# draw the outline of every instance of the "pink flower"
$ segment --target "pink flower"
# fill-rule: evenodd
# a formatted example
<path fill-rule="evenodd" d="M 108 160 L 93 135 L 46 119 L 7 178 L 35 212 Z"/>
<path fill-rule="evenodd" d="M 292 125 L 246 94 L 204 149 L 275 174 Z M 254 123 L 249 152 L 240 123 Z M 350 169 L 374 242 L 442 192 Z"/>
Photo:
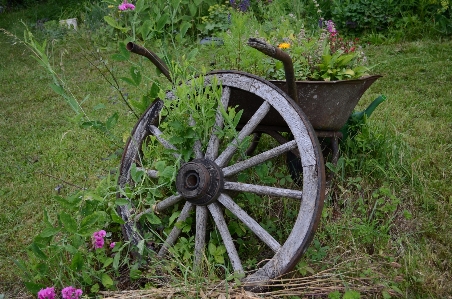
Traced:
<path fill-rule="evenodd" d="M 55 299 L 56 293 L 55 295 L 54 287 L 47 287 L 49 288 L 41 289 L 38 293 L 38 299 Z"/>
<path fill-rule="evenodd" d="M 325 23 L 327 27 L 327 29 L 333 37 L 334 36 L 337 34 L 337 30 L 336 30 L 334 22 L 331 20 L 329 20 L 325 22 Z"/>
<path fill-rule="evenodd" d="M 103 230 L 99 230 L 101 231 L 95 232 L 93 233 L 92 240 L 93 247 L 96 249 L 102 248 L 104 245 L 104 237 L 106 236 L 106 232 Z"/>
<path fill-rule="evenodd" d="M 113 249 L 115 246 L 115 242 L 112 242 L 110 245 L 110 249 Z"/>
<path fill-rule="evenodd" d="M 124 0 L 118 7 L 119 10 L 123 11 L 128 10 L 128 9 L 133 10 L 135 9 L 135 5 L 132 4 L 127 2 L 127 0 Z"/>
<path fill-rule="evenodd" d="M 79 299 L 83 293 L 81 289 L 77 289 L 71 286 L 68 286 L 62 290 L 62 295 L 63 299 Z"/>

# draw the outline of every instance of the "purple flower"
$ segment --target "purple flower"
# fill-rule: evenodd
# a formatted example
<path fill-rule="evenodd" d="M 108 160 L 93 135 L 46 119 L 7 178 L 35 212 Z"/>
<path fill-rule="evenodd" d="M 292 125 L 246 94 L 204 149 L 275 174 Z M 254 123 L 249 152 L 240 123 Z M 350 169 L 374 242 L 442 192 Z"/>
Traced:
<path fill-rule="evenodd" d="M 62 295 L 63 299 L 79 299 L 83 293 L 81 289 L 77 289 L 71 286 L 68 286 L 62 290 Z"/>
<path fill-rule="evenodd" d="M 55 295 L 54 287 L 47 287 L 49 288 L 41 289 L 38 293 L 38 299 L 55 299 L 56 293 Z"/>
<path fill-rule="evenodd" d="M 118 7 L 119 10 L 123 11 L 128 10 L 128 9 L 133 10 L 135 9 L 135 5 L 132 4 L 127 2 L 127 0 L 124 0 Z"/>
<path fill-rule="evenodd" d="M 329 20 L 325 22 L 325 24 L 327 28 L 327 29 L 331 34 L 333 36 L 337 34 L 337 30 L 336 30 L 334 22 L 331 20 Z"/>
<path fill-rule="evenodd" d="M 110 249 L 113 249 L 115 246 L 115 242 L 112 242 L 110 245 Z"/>
<path fill-rule="evenodd" d="M 106 232 L 103 230 L 99 230 L 101 231 L 95 232 L 93 233 L 92 240 L 93 247 L 96 249 L 102 248 L 104 245 L 104 237 L 106 236 Z"/>
<path fill-rule="evenodd" d="M 240 11 L 245 12 L 247 11 L 250 5 L 250 0 L 241 0 L 239 7 Z"/>

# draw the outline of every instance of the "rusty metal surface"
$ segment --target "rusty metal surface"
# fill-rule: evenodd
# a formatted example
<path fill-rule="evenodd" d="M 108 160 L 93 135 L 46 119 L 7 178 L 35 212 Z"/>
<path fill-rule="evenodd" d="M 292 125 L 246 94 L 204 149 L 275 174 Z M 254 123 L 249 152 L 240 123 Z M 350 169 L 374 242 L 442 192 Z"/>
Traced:
<path fill-rule="evenodd" d="M 381 76 L 375 75 L 369 76 L 354 80 L 329 81 L 297 81 L 298 100 L 296 102 L 307 116 L 315 130 L 330 131 L 339 131 L 345 124 L 365 91 Z M 283 81 L 270 81 L 284 91 L 287 91 L 287 84 Z"/>
<path fill-rule="evenodd" d="M 218 197 L 223 188 L 224 181 L 223 178 L 223 172 L 213 161 L 205 159 L 196 159 L 181 166 L 176 178 L 176 187 L 179 193 L 188 201 L 196 205 L 207 205 L 215 201 Z"/>

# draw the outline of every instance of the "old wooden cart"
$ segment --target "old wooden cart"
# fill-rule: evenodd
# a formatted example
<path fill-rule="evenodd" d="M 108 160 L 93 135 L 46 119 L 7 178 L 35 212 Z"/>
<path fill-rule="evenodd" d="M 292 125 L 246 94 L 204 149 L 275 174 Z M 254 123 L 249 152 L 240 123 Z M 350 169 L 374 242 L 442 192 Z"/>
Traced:
<path fill-rule="evenodd" d="M 236 71 L 214 71 L 204 77 L 207 86 L 215 78 L 221 83 L 223 91 L 221 101 L 224 107 L 235 106 L 244 111 L 237 129 L 237 137 L 226 144 L 212 131 L 210 140 L 203 150 L 200 144 L 195 143 L 195 159 L 183 162 L 178 171 L 175 186 L 177 191 L 145 210 L 138 212 L 132 204 L 120 206 L 119 212 L 124 221 L 123 232 L 126 238 L 135 244 L 143 243 L 146 227 L 138 221 L 144 213 L 159 213 L 181 207 L 177 222 L 182 223 L 192 216 L 193 222 L 194 248 L 192 254 L 195 268 L 199 268 L 206 256 L 205 249 L 210 236 L 209 231 L 214 230 L 220 235 L 229 259 L 229 264 L 235 273 L 244 273 L 246 283 L 263 283 L 280 276 L 293 269 L 308 246 L 319 223 L 325 194 L 325 171 L 323 159 L 317 136 L 331 138 L 335 154 L 333 159 L 337 159 L 337 140 L 340 136 L 340 128 L 344 125 L 363 93 L 379 76 L 375 76 L 339 83 L 331 82 L 321 85 L 310 82 L 295 82 L 291 59 L 286 53 L 257 39 L 249 39 L 249 45 L 284 63 L 287 81 L 268 81 L 254 75 Z M 167 149 L 178 150 L 163 137 L 159 127 L 159 114 L 163 107 L 163 102 L 157 99 L 138 121 L 125 148 L 120 168 L 119 189 L 134 184 L 131 178 L 131 171 L 137 167 L 144 170 L 142 148 L 149 136 L 153 136 Z M 262 183 L 237 181 L 237 175 L 266 161 L 288 154 L 296 158 L 298 165 L 291 173 L 298 184 L 291 184 L 289 188 Z M 263 225 L 263 219 L 256 219 L 248 207 L 256 202 L 242 200 L 239 204 L 235 197 L 242 192 L 265 197 L 266 203 L 269 199 L 291 201 L 292 222 L 290 231 L 285 233 L 278 232 Z M 255 248 L 247 248 L 247 264 L 255 264 L 248 272 L 228 225 L 231 219 L 247 227 L 247 232 L 259 240 Z M 175 225 L 168 234 L 160 234 L 161 240 L 145 243 L 153 247 L 156 256 L 160 258 L 172 256 L 169 249 L 177 244 L 179 238 L 183 235 L 181 226 Z M 127 47 L 130 51 L 148 57 L 171 81 L 167 66 L 154 53 L 130 42 Z M 239 142 L 251 134 L 253 141 L 244 160 L 230 162 Z M 263 132 L 278 142 L 273 148 L 262 150 L 257 145 Z M 215 127 L 223 127 L 223 118 L 218 107 Z M 145 169 L 149 177 L 157 180 L 159 173 L 154 169 Z M 249 262 L 250 252 L 260 253 L 254 261 Z M 277 212 L 272 217 L 283 218 L 287 213 Z M 126 192 L 119 192 L 118 196 L 127 198 Z M 167 97 L 174 97 L 169 91 Z"/>

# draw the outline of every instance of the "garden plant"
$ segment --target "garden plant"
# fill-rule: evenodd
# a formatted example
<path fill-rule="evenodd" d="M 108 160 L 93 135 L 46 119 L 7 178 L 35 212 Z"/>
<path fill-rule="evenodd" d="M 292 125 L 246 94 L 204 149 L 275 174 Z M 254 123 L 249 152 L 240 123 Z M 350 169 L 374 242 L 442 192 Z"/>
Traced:
<path fill-rule="evenodd" d="M 349 136 L 340 142 L 341 155 L 336 165 L 325 160 L 326 169 L 334 175 L 326 195 L 319 226 L 310 245 L 291 273 L 274 281 L 267 295 L 303 298 L 310 295 L 331 298 L 446 298 L 452 294 L 451 256 L 452 202 L 451 175 L 452 73 L 451 10 L 449 1 L 341 1 L 239 0 L 224 2 L 209 0 L 185 1 L 87 1 L 80 3 L 49 1 L 1 1 L 0 38 L 5 58 L 0 63 L 1 158 L 0 195 L 3 208 L 0 217 L 3 241 L 0 247 L 0 298 L 88 298 L 123 290 L 142 290 L 136 295 L 167 290 L 180 297 L 217 297 L 238 294 L 243 274 L 234 272 L 219 231 L 214 229 L 207 238 L 206 250 L 196 268 L 193 233 L 196 220 L 193 213 L 180 222 L 181 203 L 160 212 L 152 208 L 174 191 L 174 182 L 181 163 L 195 157 L 194 145 L 198 139 L 204 152 L 213 133 L 225 140 L 234 140 L 242 113 L 239 108 L 219 109 L 223 88 L 215 83 L 204 89 L 203 79 L 210 70 L 220 69 L 242 70 L 268 79 L 284 79 L 280 63 L 245 45 L 250 36 L 262 39 L 292 55 L 297 80 L 332 80 L 358 78 L 366 74 L 384 75 L 364 95 L 356 110 L 361 110 L 382 93 L 389 99 L 375 111 L 371 118 L 349 126 Z M 159 97 L 165 105 L 160 117 L 162 136 L 179 149 L 179 156 L 167 149 L 152 135 L 142 148 L 143 163 L 130 165 L 131 184 L 119 185 L 121 156 L 131 130 L 140 117 Z M 269 198 L 241 193 L 237 203 L 243 208 L 254 205 L 255 220 L 279 240 L 287 237 L 296 216 L 293 202 L 284 198 L 277 202 L 270 202 Z M 225 212 L 230 234 L 247 271 L 269 256 L 265 249 L 232 214 Z M 273 186 L 296 186 L 283 159 L 274 159 L 237 174 L 237 181 L 264 182 Z M 145 233 L 138 242 L 125 238 L 120 207 L 131 207 Z M 169 69 L 164 75 L 144 58 L 131 55 L 127 48 L 130 41 L 153 49 Z M 175 228 L 181 231 L 180 239 L 170 250 L 168 259 L 156 258 L 157 252 L 168 235 Z M 242 140 L 232 161 L 245 160 L 247 148 L 252 141 L 251 136 Z M 77 17 L 80 25 L 77 31 L 59 25 L 59 20 Z M 259 152 L 274 147 L 272 140 L 264 138 L 259 145 Z M 214 124 L 218 110 L 225 120 L 223 129 Z M 145 170 L 149 167 L 157 171 L 151 180 Z M 170 89 L 176 98 L 190 100 L 167 100 Z"/>

